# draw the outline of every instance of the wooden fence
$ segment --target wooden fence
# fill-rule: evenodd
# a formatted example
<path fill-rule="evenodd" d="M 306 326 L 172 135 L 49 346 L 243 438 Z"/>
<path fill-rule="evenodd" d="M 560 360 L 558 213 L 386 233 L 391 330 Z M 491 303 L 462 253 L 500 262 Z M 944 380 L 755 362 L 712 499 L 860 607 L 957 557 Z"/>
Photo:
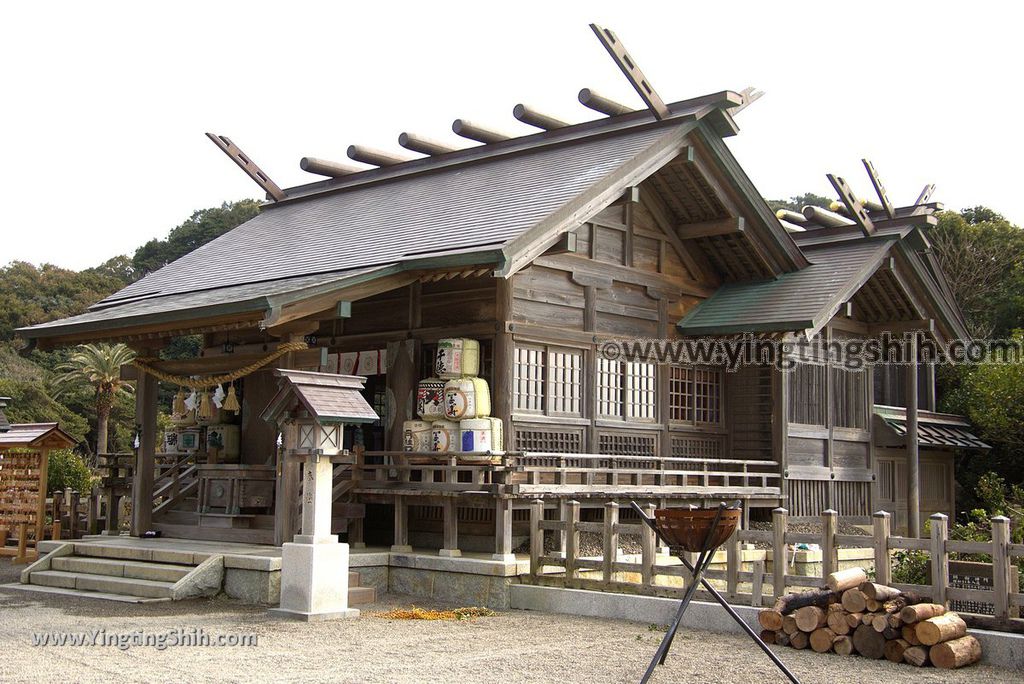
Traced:
<path fill-rule="evenodd" d="M 716 565 L 704 575 L 719 587 L 732 602 L 760 606 L 789 591 L 823 586 L 822 578 L 840 567 L 840 549 L 871 548 L 876 581 L 929 596 L 936 602 L 958 601 L 992 605 L 992 616 L 1003 621 L 1015 617 L 1024 603 L 1024 595 L 1020 591 L 1013 559 L 1024 556 L 1024 544 L 1011 544 L 1009 519 L 999 516 L 992 518 L 992 540 L 984 542 L 950 540 L 947 516 L 938 513 L 930 517 L 930 538 L 917 539 L 891 536 L 891 513 L 874 513 L 872 535 L 838 534 L 838 514 L 831 510 L 823 512 L 821 534 L 792 532 L 788 528 L 788 512 L 780 507 L 772 512 L 772 530 L 739 530 L 717 551 Z M 539 500 L 532 503 L 530 519 L 530 574 L 523 580 L 545 585 L 680 597 L 689 574 L 681 563 L 657 552 L 655 534 L 627 508 L 614 501 L 604 506 L 603 522 L 581 522 L 579 501 L 569 501 L 552 509 Z M 991 558 L 991 588 L 967 588 L 950 584 L 950 554 L 985 554 Z M 928 555 L 929 583 L 913 585 L 892 582 L 893 553 L 900 550 L 921 551 Z M 787 560 L 796 544 L 817 544 L 821 550 L 821 573 L 813 576 L 789 574 Z M 594 533 L 602 536 L 602 556 L 583 557 L 580 552 L 580 533 Z M 742 563 L 741 544 L 756 543 L 766 548 L 765 558 Z M 628 556 L 622 552 L 620 538 L 629 535 L 640 538 L 640 553 Z M 556 552 L 547 551 L 544 543 L 546 534 L 554 534 Z M 646 505 L 646 515 L 653 516 L 655 506 Z M 555 519 L 548 519 L 544 513 L 555 513 Z M 766 561 L 772 559 L 770 571 Z"/>

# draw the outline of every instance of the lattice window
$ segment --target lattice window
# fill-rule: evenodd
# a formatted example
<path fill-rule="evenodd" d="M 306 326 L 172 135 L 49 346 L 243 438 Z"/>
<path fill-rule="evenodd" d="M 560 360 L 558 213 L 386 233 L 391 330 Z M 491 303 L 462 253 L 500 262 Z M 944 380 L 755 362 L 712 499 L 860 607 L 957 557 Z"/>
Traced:
<path fill-rule="evenodd" d="M 832 389 L 833 419 L 834 426 L 867 429 L 867 408 L 866 371 L 862 369 L 856 370 L 832 367 Z"/>
<path fill-rule="evenodd" d="M 557 348 L 548 349 L 548 362 L 547 371 L 550 402 L 549 413 L 554 414 L 573 415 L 577 416 L 582 415 L 582 405 L 583 385 L 582 380 L 583 352 L 578 350 L 568 350 Z"/>
<path fill-rule="evenodd" d="M 641 362 L 628 362 L 626 366 L 625 384 L 626 390 L 625 410 L 627 418 L 648 421 L 653 421 L 657 418 L 655 412 L 656 384 L 656 368 L 654 364 Z"/>
<path fill-rule="evenodd" d="M 515 353 L 514 380 L 514 408 L 515 412 L 543 413 L 545 407 L 544 400 L 544 386 L 545 354 L 544 347 L 516 346 Z"/>
<path fill-rule="evenodd" d="M 582 452 L 583 435 L 582 430 L 565 430 L 535 428 L 515 430 L 515 449 L 521 451 L 571 453 L 578 453 Z"/>
<path fill-rule="evenodd" d="M 672 437 L 671 448 L 672 456 L 680 458 L 697 458 L 716 459 L 722 457 L 722 440 L 718 437 L 679 435 Z"/>
<path fill-rule="evenodd" d="M 722 420 L 722 396 L 723 376 L 722 371 L 708 368 L 696 367 L 672 366 L 670 370 L 669 395 L 670 407 L 670 420 L 678 423 L 710 425 L 719 425 Z"/>
<path fill-rule="evenodd" d="M 624 418 L 632 420 L 652 422 L 656 420 L 656 397 L 657 393 L 656 368 L 654 364 L 643 362 L 623 362 L 601 358 L 598 365 L 597 390 L 597 410 L 599 417 Z"/>
<path fill-rule="evenodd" d="M 821 364 L 797 363 L 793 369 L 788 373 L 790 386 L 789 399 L 789 420 L 793 423 L 826 426 L 826 405 L 825 400 L 827 367 Z"/>
<path fill-rule="evenodd" d="M 646 434 L 642 432 L 617 432 L 615 433 L 600 433 L 598 439 L 598 454 L 654 457 L 658 455 L 658 434 Z"/>

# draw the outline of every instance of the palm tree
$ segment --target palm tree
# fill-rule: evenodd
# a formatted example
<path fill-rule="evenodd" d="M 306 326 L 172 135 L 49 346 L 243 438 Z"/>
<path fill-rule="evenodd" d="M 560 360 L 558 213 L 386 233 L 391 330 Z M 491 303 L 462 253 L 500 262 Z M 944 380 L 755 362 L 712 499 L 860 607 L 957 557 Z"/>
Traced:
<path fill-rule="evenodd" d="M 132 393 L 134 387 L 121 379 L 121 367 L 134 360 L 136 354 L 124 344 L 104 344 L 81 344 L 65 363 L 56 368 L 63 373 L 54 379 L 54 393 L 55 397 L 73 388 L 90 384 L 95 390 L 95 404 L 97 416 L 97 436 L 96 453 L 106 453 L 108 448 L 108 425 L 111 409 L 118 395 L 127 395 Z"/>

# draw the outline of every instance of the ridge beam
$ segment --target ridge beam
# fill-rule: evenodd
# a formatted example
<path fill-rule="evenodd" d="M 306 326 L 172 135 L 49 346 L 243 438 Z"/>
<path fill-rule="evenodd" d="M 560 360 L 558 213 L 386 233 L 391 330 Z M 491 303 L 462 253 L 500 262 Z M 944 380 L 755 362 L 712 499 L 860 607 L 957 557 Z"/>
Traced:
<path fill-rule="evenodd" d="M 403 147 L 412 151 L 431 156 L 443 154 L 456 151 L 456 148 L 447 145 L 441 142 L 428 137 L 408 132 L 402 132 L 398 138 L 398 144 Z"/>
<path fill-rule="evenodd" d="M 334 178 L 361 172 L 365 169 L 351 165 L 312 157 L 303 157 L 300 161 L 300 169 L 309 173 L 326 176 Z"/>
<path fill-rule="evenodd" d="M 604 96 L 592 89 L 588 88 L 584 88 L 579 91 L 578 98 L 579 102 L 584 106 L 588 108 L 611 117 L 632 113 L 636 110 Z"/>
<path fill-rule="evenodd" d="M 348 157 L 356 161 L 380 167 L 396 165 L 412 160 L 415 158 L 402 155 L 398 155 L 385 151 L 359 145 L 350 145 L 347 150 Z"/>
<path fill-rule="evenodd" d="M 569 124 L 552 116 L 542 113 L 524 104 L 516 104 L 513 110 L 513 116 L 518 120 L 529 125 L 545 130 L 551 130 L 565 127 Z"/>
<path fill-rule="evenodd" d="M 498 131 L 475 124 L 465 119 L 455 119 L 452 125 L 452 129 L 455 134 L 465 138 L 486 144 L 490 144 L 500 142 L 511 139 L 511 136 L 505 134 Z"/>

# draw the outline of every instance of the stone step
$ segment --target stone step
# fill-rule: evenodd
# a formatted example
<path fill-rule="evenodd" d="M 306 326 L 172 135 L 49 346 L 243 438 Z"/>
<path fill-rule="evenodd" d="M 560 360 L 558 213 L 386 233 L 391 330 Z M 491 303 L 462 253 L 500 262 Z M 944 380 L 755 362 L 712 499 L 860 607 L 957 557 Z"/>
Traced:
<path fill-rule="evenodd" d="M 170 598 L 153 598 L 89 591 L 40 585 L 14 583 L 10 584 L 0 585 L 0 588 L 18 591 L 56 595 L 77 598 L 89 598 L 89 599 L 141 604 L 142 603 L 152 603 L 170 601 Z"/>
<path fill-rule="evenodd" d="M 59 571 L 140 579 L 174 583 L 186 576 L 193 569 L 191 566 L 95 557 L 66 556 L 55 558 L 51 562 L 51 569 Z"/>
<path fill-rule="evenodd" d="M 358 572 L 354 571 L 350 571 L 348 574 L 348 586 L 351 588 L 360 586 L 360 576 Z"/>
<path fill-rule="evenodd" d="M 350 606 L 357 605 L 363 605 L 375 602 L 376 598 L 376 592 L 374 588 L 370 587 L 350 587 L 348 593 L 348 602 Z"/>
<path fill-rule="evenodd" d="M 152 598 L 170 598 L 173 582 L 159 581 L 54 570 L 32 572 L 29 578 L 30 584 L 69 589 Z"/>

